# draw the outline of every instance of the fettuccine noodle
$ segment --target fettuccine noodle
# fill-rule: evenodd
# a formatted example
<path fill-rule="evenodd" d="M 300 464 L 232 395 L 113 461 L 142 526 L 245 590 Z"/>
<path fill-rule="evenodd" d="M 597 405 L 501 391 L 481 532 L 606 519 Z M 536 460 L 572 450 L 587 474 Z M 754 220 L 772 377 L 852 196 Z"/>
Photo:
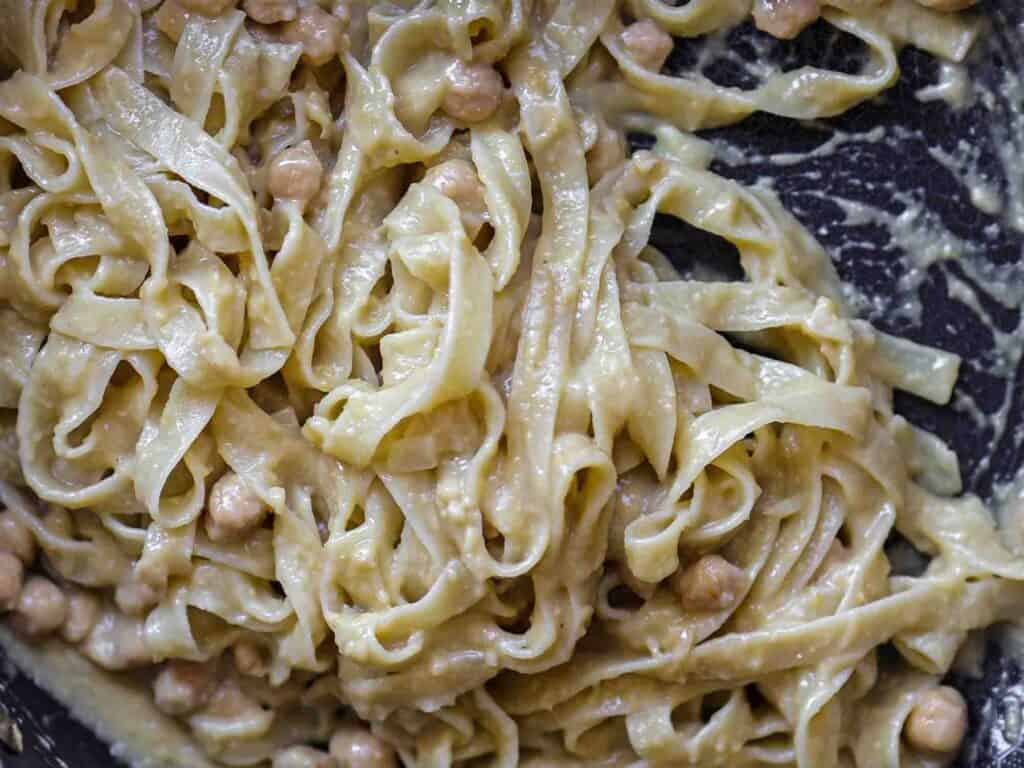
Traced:
<path fill-rule="evenodd" d="M 966 57 L 981 26 L 954 1 L 874 0 L 694 0 L 679 6 L 660 0 L 487 0 L 314 4 L 267 0 L 0 0 L 0 48 L 10 76 L 0 84 L 0 478 L 0 604 L 29 636 L 58 631 L 100 667 L 147 670 L 157 705 L 183 722 L 213 761 L 227 765 L 321 766 L 777 766 L 875 768 L 949 763 L 964 733 L 963 698 L 940 683 L 969 631 L 1018 616 L 1024 603 L 1024 561 L 1007 551 L 980 501 L 961 496 L 956 459 L 944 444 L 892 413 L 894 388 L 943 404 L 952 396 L 958 358 L 880 333 L 849 314 L 828 255 L 772 195 L 710 173 L 711 149 L 691 133 L 764 112 L 797 119 L 832 117 L 894 85 L 905 44 L 954 63 Z M 753 17 L 761 28 L 789 37 L 816 18 L 863 43 L 863 68 L 852 74 L 812 67 L 769 73 L 752 89 L 727 88 L 696 72 L 661 73 L 672 40 L 722 32 Z M 686 280 L 648 241 L 656 215 L 673 216 L 735 245 L 745 274 L 742 282 Z M 886 547 L 899 535 L 922 555 L 917 568 L 891 562 Z M 626 154 L 628 131 L 654 136 L 652 149 Z M 22 574 L 38 549 L 45 576 Z"/>

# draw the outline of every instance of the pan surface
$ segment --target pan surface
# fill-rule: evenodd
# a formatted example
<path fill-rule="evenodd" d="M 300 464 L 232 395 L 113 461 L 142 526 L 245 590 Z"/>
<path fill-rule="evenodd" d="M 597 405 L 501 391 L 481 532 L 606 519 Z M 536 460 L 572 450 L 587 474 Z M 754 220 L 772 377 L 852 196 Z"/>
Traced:
<path fill-rule="evenodd" d="M 735 127 L 704 133 L 719 148 L 715 171 L 743 182 L 768 184 L 832 255 L 849 290 L 851 309 L 883 330 L 960 354 L 965 360 L 953 407 L 939 408 L 909 396 L 897 396 L 897 408 L 907 419 L 943 437 L 959 454 L 965 488 L 996 502 L 1019 491 L 1012 480 L 1024 461 L 1024 324 L 1020 308 L 1024 300 L 1024 16 L 1019 0 L 984 0 L 980 7 L 992 26 L 969 63 L 972 85 L 963 84 L 955 71 L 942 70 L 927 56 L 910 48 L 901 55 L 903 78 L 893 90 L 839 118 L 805 125 L 759 115 Z M 958 764 L 966 768 L 1024 768 L 1024 682 L 1012 654 L 992 634 L 975 644 L 987 650 L 977 670 L 954 679 L 970 703 L 970 731 Z M 0 765 L 10 768 L 88 768 L 117 765 L 106 746 L 0 655 L 0 699 L 24 734 L 24 751 L 18 756 L 0 752 Z M 710 41 L 681 41 L 669 64 L 681 68 L 702 65 L 712 78 L 743 87 L 750 75 L 742 59 L 769 56 L 786 68 L 804 62 L 847 69 L 859 54 L 845 39 L 820 24 L 790 43 L 769 42 L 746 25 L 731 32 L 723 45 Z M 685 272 L 735 274 L 738 264 L 731 246 L 665 218 L 657 226 L 652 240 Z M 957 108 L 936 95 L 965 102 Z"/>

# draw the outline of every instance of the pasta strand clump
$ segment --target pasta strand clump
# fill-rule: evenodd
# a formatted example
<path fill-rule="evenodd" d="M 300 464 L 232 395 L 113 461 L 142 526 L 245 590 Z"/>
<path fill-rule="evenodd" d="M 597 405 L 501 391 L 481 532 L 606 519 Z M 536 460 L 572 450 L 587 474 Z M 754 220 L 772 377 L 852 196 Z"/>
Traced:
<path fill-rule="evenodd" d="M 441 0 L 380 4 L 210 0 L 0 0 L 0 45 L 11 75 L 0 84 L 0 478 L 3 605 L 29 634 L 58 630 L 95 663 L 112 670 L 154 666 L 154 701 L 185 724 L 212 760 L 228 765 L 605 766 L 896 766 L 951 759 L 963 734 L 963 698 L 939 684 L 968 631 L 1017 616 L 1024 601 L 1024 563 L 1005 549 L 981 502 L 960 492 L 955 456 L 893 413 L 894 388 L 944 404 L 952 395 L 959 359 L 876 331 L 847 312 L 829 256 L 771 194 L 710 173 L 710 148 L 691 132 L 736 122 L 758 111 L 799 119 L 835 116 L 895 83 L 899 48 L 910 44 L 951 62 L 963 60 L 979 32 L 978 20 L 920 0 L 693 0 L 678 7 L 661 0 Z M 697 72 L 661 73 L 672 40 L 725 31 L 753 17 L 761 28 L 788 37 L 816 18 L 863 43 L 862 70 L 852 74 L 811 67 L 769 73 L 750 90 L 723 87 Z M 648 239 L 660 213 L 732 242 L 745 272 L 740 282 L 685 280 Z M 896 532 L 923 554 L 919 570 L 896 570 L 883 547 Z M 654 135 L 653 148 L 626 155 L 627 130 Z M 38 547 L 52 579 L 21 580 Z"/>

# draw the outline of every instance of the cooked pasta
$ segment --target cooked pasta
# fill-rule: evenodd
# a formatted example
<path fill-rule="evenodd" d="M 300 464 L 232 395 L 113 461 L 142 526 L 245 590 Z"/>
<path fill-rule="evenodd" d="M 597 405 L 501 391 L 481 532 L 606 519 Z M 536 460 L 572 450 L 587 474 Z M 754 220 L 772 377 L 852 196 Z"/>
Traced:
<path fill-rule="evenodd" d="M 882 334 L 848 313 L 829 256 L 773 196 L 710 173 L 711 150 L 693 131 L 737 122 L 758 111 L 798 119 L 834 116 L 894 85 L 902 45 L 961 62 L 980 33 L 978 20 L 936 0 L 624 0 L 434 0 L 385 3 L 204 0 L 0 0 L 0 40 L 10 75 L 0 86 L 0 468 L 0 604 L 22 634 L 58 633 L 100 667 L 148 674 L 157 707 L 182 721 L 212 760 L 226 765 L 325 766 L 409 765 L 895 766 L 949 763 L 966 730 L 964 699 L 941 683 L 968 631 L 1017 616 L 1024 605 L 1024 562 L 1005 548 L 983 504 L 961 491 L 956 458 L 944 444 L 892 412 L 894 388 L 945 404 L 960 365 L 956 356 Z M 784 38 L 818 18 L 864 44 L 863 68 L 854 74 L 809 67 L 768 72 L 754 89 L 725 88 L 697 72 L 662 73 L 673 40 L 723 31 L 748 20 Z M 673 216 L 735 245 L 745 274 L 741 282 L 687 280 L 648 240 L 657 214 Z M 885 546 L 899 535 L 922 555 L 917 568 L 891 562 Z M 627 154 L 627 131 L 653 135 L 652 148 Z"/>

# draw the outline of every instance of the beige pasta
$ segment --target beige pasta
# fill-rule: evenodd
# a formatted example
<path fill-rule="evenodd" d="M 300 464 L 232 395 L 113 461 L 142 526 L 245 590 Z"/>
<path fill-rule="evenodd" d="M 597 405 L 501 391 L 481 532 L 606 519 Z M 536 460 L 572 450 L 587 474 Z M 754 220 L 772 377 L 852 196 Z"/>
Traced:
<path fill-rule="evenodd" d="M 744 187 L 710 172 L 711 149 L 691 132 L 737 122 L 758 111 L 796 119 L 834 116 L 894 85 L 901 46 L 914 45 L 945 61 L 963 61 L 982 26 L 956 2 L 563 0 L 402 3 L 176 0 L 82 4 L 0 0 L 0 46 L 11 61 L 0 95 L 0 316 L 10 339 L 0 344 L 0 457 L 0 608 L 23 634 L 60 636 L 98 666 L 151 681 L 152 699 L 219 765 L 285 768 L 389 766 L 890 766 L 949 763 L 966 730 L 962 697 L 940 684 L 968 631 L 1021 615 L 1024 562 L 1007 551 L 978 499 L 962 496 L 952 452 L 892 413 L 892 388 L 948 403 L 960 359 L 882 334 L 850 314 L 829 256 L 768 191 Z M 763 30 L 790 37 L 818 17 L 865 44 L 864 69 L 853 74 L 809 68 L 769 74 L 752 90 L 726 89 L 695 73 L 663 73 L 673 40 L 727 29 L 751 17 Z M 743 280 L 687 280 L 647 241 L 659 213 L 730 241 L 739 250 Z M 883 546 L 898 531 L 929 559 L 920 576 L 892 572 Z M 652 149 L 628 153 L 627 130 L 652 134 Z M 899 658 L 880 666 L 876 650 L 891 642 Z"/>

